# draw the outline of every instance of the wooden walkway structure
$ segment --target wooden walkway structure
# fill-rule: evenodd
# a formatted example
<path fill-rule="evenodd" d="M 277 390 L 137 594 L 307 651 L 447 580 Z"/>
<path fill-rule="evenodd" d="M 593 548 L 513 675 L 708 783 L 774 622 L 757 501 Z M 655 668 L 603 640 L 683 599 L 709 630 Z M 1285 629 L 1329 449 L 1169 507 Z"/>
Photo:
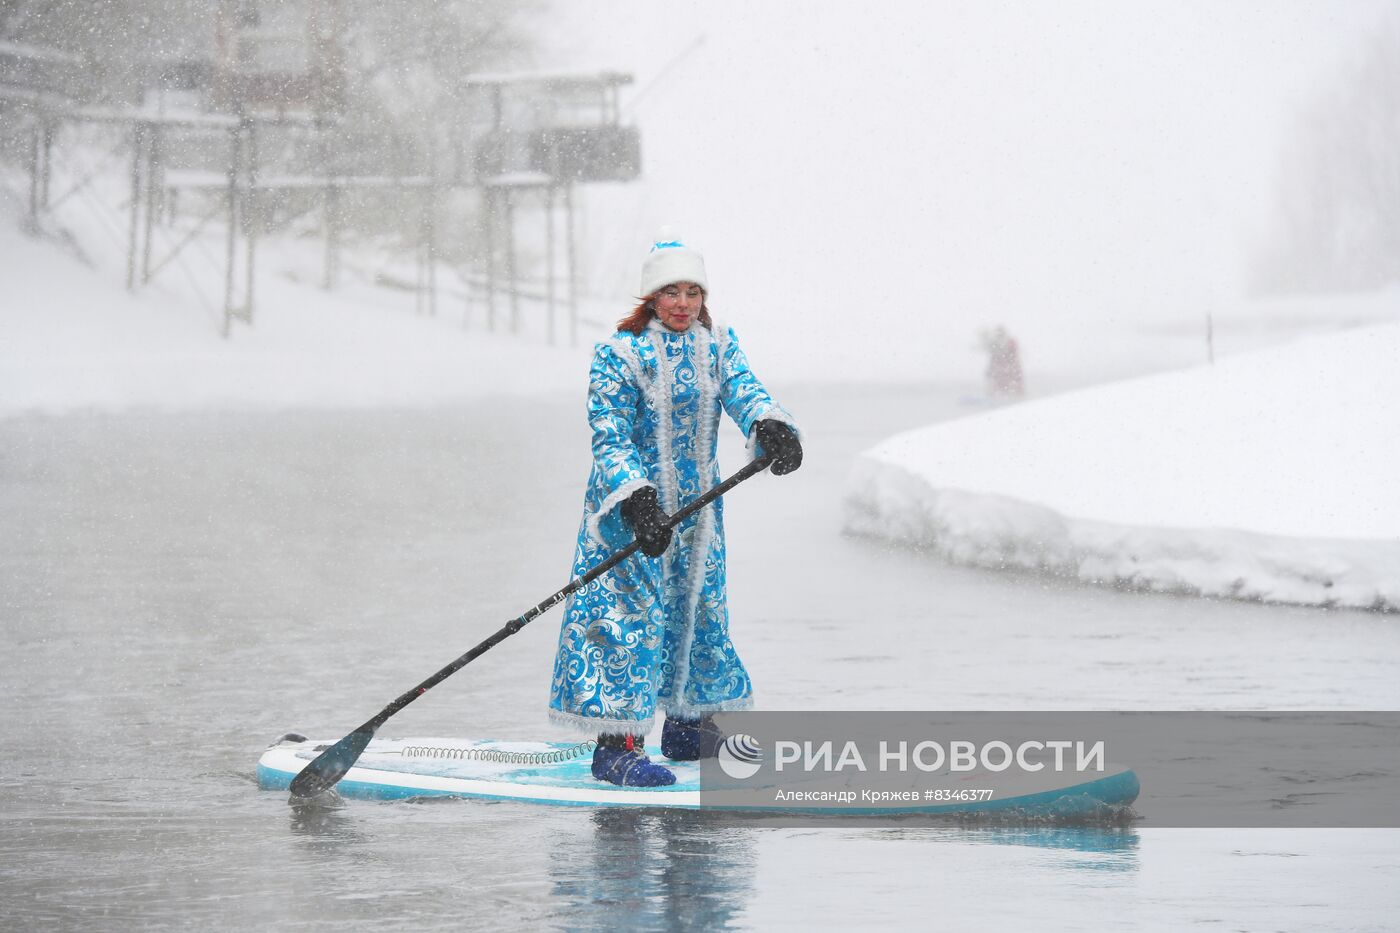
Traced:
<path fill-rule="evenodd" d="M 335 119 L 312 112 L 254 107 L 246 100 L 233 112 L 207 112 L 192 108 L 83 106 L 63 91 L 59 77 L 82 66 L 75 56 L 0 42 L 0 116 L 28 127 L 29 222 L 37 228 L 43 216 L 95 178 L 80 178 L 59 198 L 50 200 L 52 153 L 64 125 L 103 124 L 121 126 L 129 158 L 126 230 L 126 288 L 133 291 L 150 283 L 218 220 L 224 227 L 223 335 L 228 336 L 235 322 L 253 325 L 259 232 L 270 202 L 294 192 L 310 196 L 319 208 L 324 246 L 323 287 L 337 287 L 346 228 L 342 207 L 349 192 L 391 191 L 399 202 L 417 205 L 415 303 L 417 312 L 434 316 L 438 309 L 438 239 L 444 224 L 473 223 L 484 246 L 480 271 L 463 271 L 468 303 L 484 302 L 486 328 L 521 331 L 521 297 L 542 298 L 547 311 L 546 334 L 550 344 L 565 338 L 555 318 L 561 303 L 567 311 L 567 341 L 576 342 L 578 321 L 575 186 L 589 182 L 633 180 L 641 171 L 638 130 L 619 124 L 618 92 L 632 77 L 614 72 L 483 74 L 469 78 L 468 87 L 484 96 L 491 126 L 462 143 L 471 160 L 443 176 L 429 165 L 414 175 L 334 173 L 325 140 L 337 126 Z M 543 288 L 532 292 L 520 282 L 517 215 L 527 208 L 540 210 L 544 229 Z M 310 171 L 290 171 L 261 152 L 263 139 L 273 133 L 299 132 L 314 140 L 322 159 Z M 202 211 L 175 239 L 156 233 L 185 193 L 201 193 Z M 473 189 L 481 205 L 475 216 L 441 216 L 452 192 Z M 194 141 L 206 151 L 223 151 L 217 167 L 184 165 L 176 151 Z M 215 97 L 233 99 L 224 80 Z M 498 313 L 504 297 L 509 315 Z"/>

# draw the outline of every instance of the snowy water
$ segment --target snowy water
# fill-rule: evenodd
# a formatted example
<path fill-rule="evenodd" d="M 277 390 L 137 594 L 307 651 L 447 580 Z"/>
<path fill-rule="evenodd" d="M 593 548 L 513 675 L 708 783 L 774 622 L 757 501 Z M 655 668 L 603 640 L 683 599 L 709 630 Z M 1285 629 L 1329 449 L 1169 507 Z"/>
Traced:
<path fill-rule="evenodd" d="M 890 924 L 986 929 L 1385 928 L 1399 912 L 1400 831 L 854 828 L 798 829 L 720 824 L 701 815 L 576 810 L 475 802 L 348 803 L 342 809 L 298 813 L 253 782 L 261 748 L 288 729 L 336 739 L 409 687 L 566 582 L 588 458 L 580 400 L 522 401 L 443 412 L 83 416 L 0 421 L 0 603 L 5 665 L 0 687 L 0 915 L 6 928 L 376 925 L 455 929 L 504 925 L 680 927 Z M 808 433 L 808 464 L 790 478 L 759 477 L 732 493 L 727 514 L 735 637 L 768 709 L 1400 708 L 1400 624 L 1391 616 L 1137 595 L 955 568 L 877 542 L 840 537 L 840 495 L 852 456 L 887 433 L 963 413 L 948 390 L 803 389 L 783 394 Z M 391 721 L 382 733 L 541 738 L 557 610 L 457 674 Z M 730 472 L 742 462 L 733 436 L 721 451 Z"/>

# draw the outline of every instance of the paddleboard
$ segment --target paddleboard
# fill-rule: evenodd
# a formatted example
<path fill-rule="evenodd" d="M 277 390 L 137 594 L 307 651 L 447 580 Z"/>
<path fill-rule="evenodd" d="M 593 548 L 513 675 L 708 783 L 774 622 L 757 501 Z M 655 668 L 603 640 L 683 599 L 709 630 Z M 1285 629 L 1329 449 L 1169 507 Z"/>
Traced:
<path fill-rule="evenodd" d="M 458 797 L 586 807 L 615 806 L 702 809 L 699 764 L 656 759 L 676 773 L 675 785 L 652 788 L 620 787 L 595 780 L 591 775 L 592 743 L 557 743 L 426 737 L 373 740 L 335 789 L 344 797 L 386 800 L 425 797 Z M 1111 765 L 1091 779 L 1023 775 L 1008 781 L 1003 774 L 992 800 L 918 802 L 870 809 L 829 809 L 822 813 L 861 815 L 916 813 L 958 815 L 1013 811 L 1029 815 L 1044 814 L 1059 818 L 1098 813 L 1107 807 L 1127 808 L 1137 797 L 1140 783 L 1132 770 Z M 265 751 L 257 766 L 257 779 L 263 790 L 286 790 L 297 773 L 335 741 L 315 741 L 289 733 Z M 794 809 L 777 802 L 770 806 L 744 806 L 745 810 L 782 812 Z M 989 776 L 961 775 L 962 786 L 983 786 Z"/>

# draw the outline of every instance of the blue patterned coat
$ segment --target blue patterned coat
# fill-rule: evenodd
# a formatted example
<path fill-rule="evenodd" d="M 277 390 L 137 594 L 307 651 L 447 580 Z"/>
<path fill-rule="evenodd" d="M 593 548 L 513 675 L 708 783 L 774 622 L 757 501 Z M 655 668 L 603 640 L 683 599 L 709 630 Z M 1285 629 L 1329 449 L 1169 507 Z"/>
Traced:
<path fill-rule="evenodd" d="M 658 559 L 639 553 L 567 599 L 549 701 L 550 719 L 578 731 L 647 734 L 657 709 L 687 718 L 752 706 L 752 683 L 729 638 L 722 505 L 718 500 L 680 524 L 667 551 Z M 674 333 L 653 319 L 641 336 L 622 331 L 597 346 L 591 369 L 588 406 L 594 460 L 572 574 L 581 576 L 634 538 L 617 506 L 643 486 L 656 486 L 661 507 L 670 515 L 721 481 L 715 447 L 721 407 L 753 443 L 755 423 L 766 418 L 793 423 L 753 374 L 732 330 L 715 323 L 713 330 L 697 322 L 687 332 Z"/>

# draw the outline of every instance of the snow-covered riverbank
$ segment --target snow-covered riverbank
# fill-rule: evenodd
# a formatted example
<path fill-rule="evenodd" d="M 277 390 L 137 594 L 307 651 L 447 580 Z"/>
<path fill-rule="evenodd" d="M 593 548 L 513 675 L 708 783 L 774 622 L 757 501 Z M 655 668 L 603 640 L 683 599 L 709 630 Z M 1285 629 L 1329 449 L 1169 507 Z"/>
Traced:
<path fill-rule="evenodd" d="M 863 454 L 849 480 L 847 530 L 924 546 L 953 561 L 977 566 L 1038 570 L 1109 585 L 1280 602 L 1400 610 L 1400 486 L 1393 480 L 1400 456 L 1400 325 L 1383 325 L 1318 337 L 1221 361 L 1216 365 L 1097 387 L 897 435 Z"/>

